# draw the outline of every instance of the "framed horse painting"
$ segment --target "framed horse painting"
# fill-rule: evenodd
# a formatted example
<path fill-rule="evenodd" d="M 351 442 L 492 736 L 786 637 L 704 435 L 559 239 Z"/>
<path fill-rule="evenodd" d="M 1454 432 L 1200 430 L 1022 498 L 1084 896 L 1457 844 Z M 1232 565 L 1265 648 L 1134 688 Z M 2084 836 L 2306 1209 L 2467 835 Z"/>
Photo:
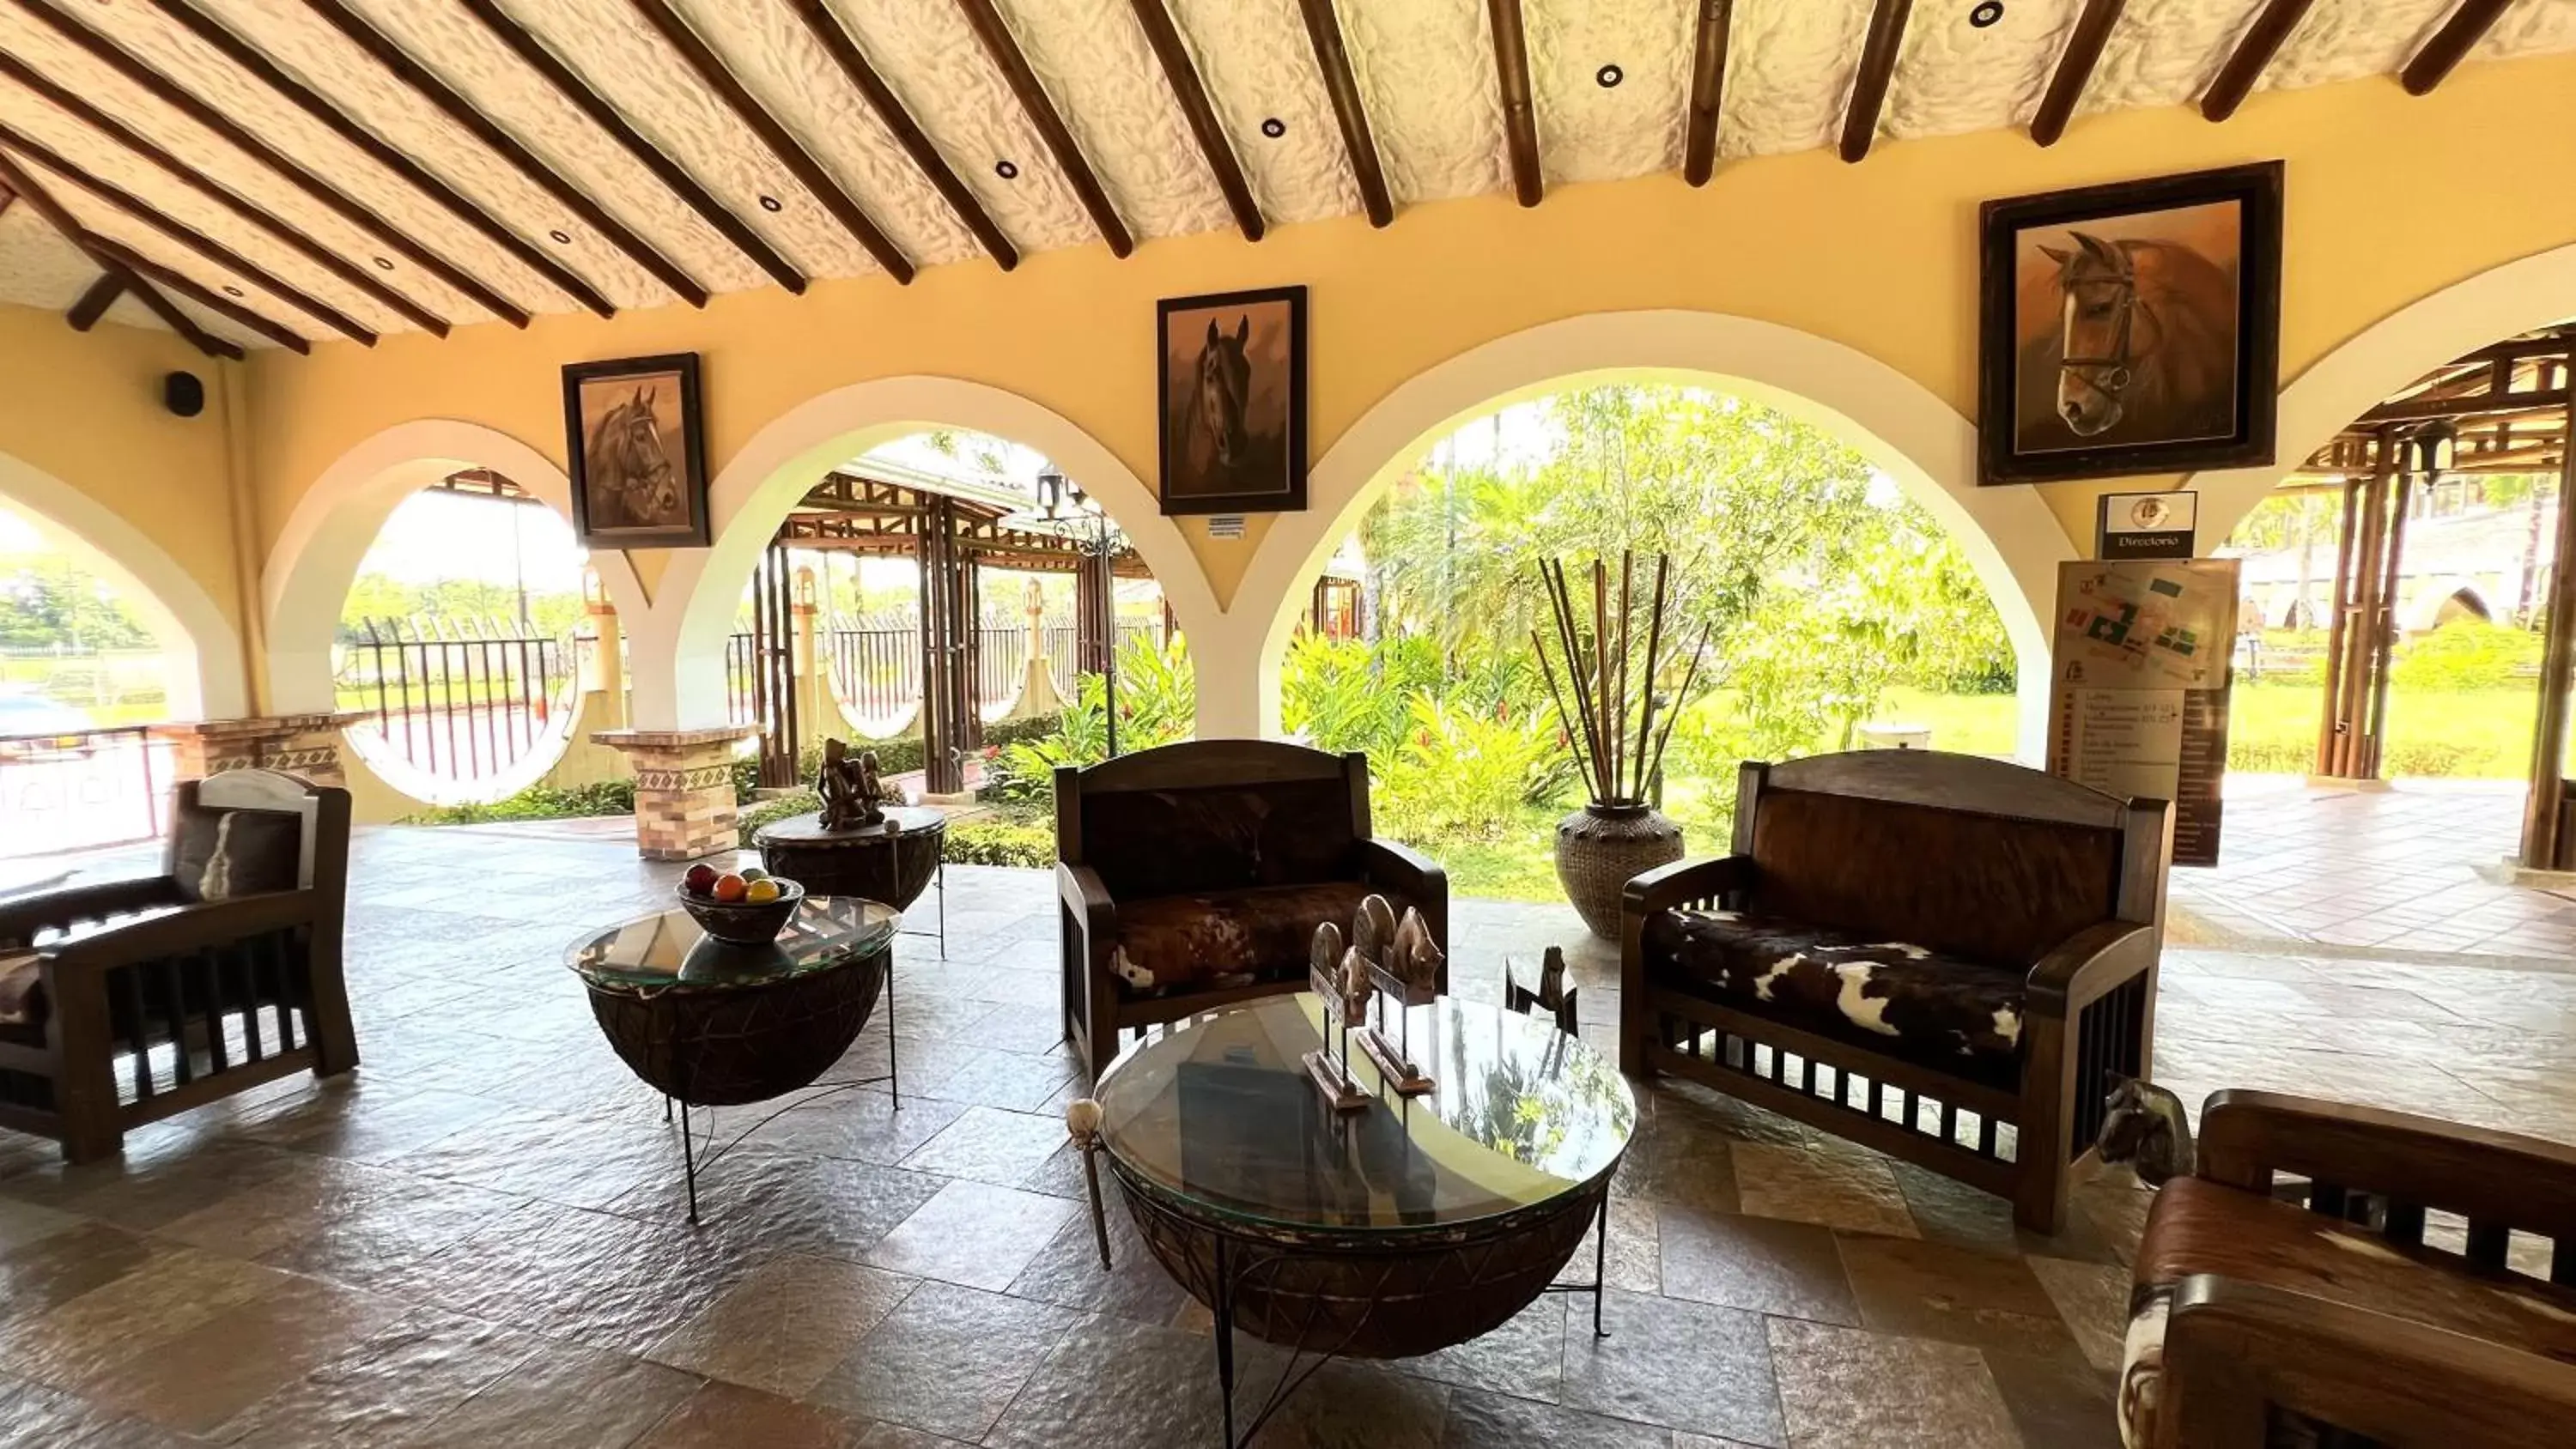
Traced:
<path fill-rule="evenodd" d="M 1296 511 L 1306 508 L 1306 288 L 1288 287 L 1162 300 L 1158 304 L 1161 511 L 1167 515 Z"/>
<path fill-rule="evenodd" d="M 2004 484 L 2265 464 L 2274 460 L 2280 300 L 2283 166 L 2273 162 L 1986 202 L 1981 211 L 1980 482 Z"/>
<path fill-rule="evenodd" d="M 595 549 L 705 547 L 711 539 L 698 354 L 683 353 L 566 365 L 562 372 L 575 531 L 580 544 Z"/>

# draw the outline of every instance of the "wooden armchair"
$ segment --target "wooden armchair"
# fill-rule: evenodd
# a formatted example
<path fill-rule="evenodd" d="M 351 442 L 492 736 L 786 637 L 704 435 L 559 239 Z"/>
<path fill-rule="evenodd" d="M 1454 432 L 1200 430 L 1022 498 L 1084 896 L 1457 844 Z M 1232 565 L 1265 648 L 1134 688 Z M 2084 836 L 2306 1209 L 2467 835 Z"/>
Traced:
<path fill-rule="evenodd" d="M 141 879 L 60 889 L 0 904 L 0 1007 L 0 1125 L 54 1138 L 72 1163 L 116 1155 L 127 1130 L 309 1067 L 319 1077 L 345 1072 L 359 1063 L 341 966 L 351 804 L 346 792 L 270 771 L 244 769 L 178 785 L 162 875 Z"/>
<path fill-rule="evenodd" d="M 2113 1079 L 2150 1076 L 2168 805 L 2119 799 L 2009 762 L 1925 751 L 1872 751 L 1742 767 L 1732 856 L 1660 867 L 1628 882 L 1622 911 L 1621 1063 L 1633 1075 L 1670 1071 L 2014 1200 L 2016 1222 L 2035 1232 L 2055 1232 L 2073 1171 L 2086 1164 Z"/>
<path fill-rule="evenodd" d="M 2131 1324 L 2121 1386 L 2122 1430 L 2131 1449 L 2263 1449 L 2437 1445 L 2444 1449 L 2517 1449 L 2566 1441 L 2576 1417 L 2576 1220 L 2576 1148 L 2403 1114 L 2266 1093 L 2217 1092 L 2203 1111 L 2197 1171 L 2160 1191 L 2135 1261 Z"/>
<path fill-rule="evenodd" d="M 1285 743 L 1228 739 L 1179 743 L 1055 773 L 1064 1027 L 1094 1079 L 1117 1057 L 1119 1036 L 1266 995 L 1304 990 L 1313 930 L 1327 919 L 1348 928 L 1361 898 L 1374 892 L 1419 909 L 1445 951 L 1448 938 L 1447 884 L 1441 869 L 1402 845 L 1372 837 L 1366 756 L 1337 755 Z"/>

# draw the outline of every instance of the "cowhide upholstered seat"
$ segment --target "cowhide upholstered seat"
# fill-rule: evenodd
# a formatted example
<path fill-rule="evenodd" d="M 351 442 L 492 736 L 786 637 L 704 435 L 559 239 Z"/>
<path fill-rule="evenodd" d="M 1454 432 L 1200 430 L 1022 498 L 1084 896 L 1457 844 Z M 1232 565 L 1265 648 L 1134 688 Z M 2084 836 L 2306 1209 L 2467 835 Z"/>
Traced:
<path fill-rule="evenodd" d="M 1055 774 L 1065 1030 L 1095 1077 L 1115 1060 L 1122 1035 L 1256 997 L 1304 989 L 1313 930 L 1328 919 L 1347 928 L 1365 894 L 1383 893 L 1399 908 L 1419 908 L 1437 942 L 1447 946 L 1447 885 L 1441 869 L 1401 845 L 1372 837 L 1366 758 L 1268 741 L 1210 740 L 1166 746 Z"/>
<path fill-rule="evenodd" d="M 2159 1191 L 2133 1265 L 2130 1322 L 2119 1389 L 2120 1425 L 2127 1449 L 2496 1449 L 2568 1442 L 2576 1395 L 2576 1148 L 2417 1117 L 2266 1093 L 2218 1092 L 2203 1111 L 2196 1171 Z"/>
<path fill-rule="evenodd" d="M 2118 1077 L 2150 1077 L 2167 804 L 2118 798 L 2005 761 L 1910 750 L 1855 752 L 1742 768 L 1732 855 L 1649 870 L 1627 884 L 1622 907 L 1621 1064 L 1631 1074 L 1676 1073 L 2014 1200 L 2016 1222 L 2034 1232 L 2055 1232 L 2072 1175 L 2086 1169 L 2105 1100 Z"/>
<path fill-rule="evenodd" d="M 2006 1088 L 2017 1082 L 2026 981 L 2024 974 L 1915 944 L 1886 940 L 1785 918 L 1718 909 L 1680 909 L 1659 914 L 1647 924 L 1647 940 L 1673 963 L 1675 986 L 1723 1004 L 1758 1010 L 1807 1030 Z"/>

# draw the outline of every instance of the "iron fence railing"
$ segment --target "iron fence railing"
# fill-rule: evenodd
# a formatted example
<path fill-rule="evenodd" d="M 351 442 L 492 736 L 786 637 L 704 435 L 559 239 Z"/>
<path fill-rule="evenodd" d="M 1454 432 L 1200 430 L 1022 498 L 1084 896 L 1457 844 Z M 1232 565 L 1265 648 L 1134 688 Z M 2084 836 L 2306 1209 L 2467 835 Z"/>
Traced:
<path fill-rule="evenodd" d="M 342 647 L 336 683 L 342 706 L 370 716 L 350 726 L 352 735 L 373 735 L 364 751 L 443 779 L 468 782 L 500 776 L 547 741 L 555 714 L 572 707 L 573 651 L 568 640 L 521 625 L 478 619 L 367 619 Z"/>
<path fill-rule="evenodd" d="M 0 858 L 37 856 L 152 839 L 161 836 L 172 769 L 168 745 L 151 737 L 147 726 L 127 726 L 58 734 L 0 736 Z"/>

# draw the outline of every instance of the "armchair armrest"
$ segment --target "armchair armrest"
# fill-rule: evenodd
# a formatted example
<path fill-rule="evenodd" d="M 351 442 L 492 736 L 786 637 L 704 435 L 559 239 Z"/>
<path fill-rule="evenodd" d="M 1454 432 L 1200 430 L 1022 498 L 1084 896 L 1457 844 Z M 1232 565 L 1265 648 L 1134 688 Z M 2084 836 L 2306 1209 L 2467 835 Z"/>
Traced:
<path fill-rule="evenodd" d="M 2045 954 L 2028 972 L 2026 1009 L 2038 1015 L 2065 1016 L 2155 964 L 2159 937 L 2151 925 L 2114 920 L 2087 927 Z"/>
<path fill-rule="evenodd" d="M 1692 861 L 1675 862 L 1646 871 L 1629 880 L 1623 889 L 1622 908 L 1624 915 L 1641 917 L 1694 900 L 1719 897 L 1751 888 L 1758 872 L 1751 856 L 1732 855 Z"/>
<path fill-rule="evenodd" d="M 316 892 L 301 890 L 251 895 L 223 901 L 188 904 L 149 918 L 114 926 L 44 953 L 49 989 L 60 980 L 197 950 L 316 922 L 318 901 Z"/>
<path fill-rule="evenodd" d="M 1358 863 L 1369 884 L 1388 885 L 1414 898 L 1427 913 L 1434 903 L 1445 903 L 1447 896 L 1446 871 L 1426 856 L 1404 844 L 1380 837 L 1358 841 Z"/>
<path fill-rule="evenodd" d="M 2269 1192 L 2274 1173 L 2283 1172 L 2461 1214 L 2475 1221 L 2514 1227 L 2564 1242 L 2576 1239 L 2576 1148 L 2545 1140 L 2401 1113 L 2275 1093 L 2231 1090 L 2214 1093 L 2202 1111 L 2196 1175 L 2250 1191 Z"/>
<path fill-rule="evenodd" d="M 1091 867 L 1059 861 L 1055 867 L 1060 900 L 1083 925 L 1087 937 L 1093 942 L 1105 942 L 1115 939 L 1115 905 L 1097 871 Z"/>
<path fill-rule="evenodd" d="M 38 929 L 67 928 L 74 923 L 174 903 L 180 899 L 176 881 L 167 876 L 153 876 L 48 890 L 0 904 L 0 944 L 29 943 Z"/>
<path fill-rule="evenodd" d="M 2382 1443 L 2441 1444 L 2456 1449 L 2511 1449 L 2552 1440 L 2576 1410 L 2576 1367 L 2525 1350 L 2294 1292 L 2210 1275 L 2194 1275 L 2179 1283 L 2166 1330 L 2157 1444 L 2230 1449 L 2266 1444 L 2266 1404 L 2275 1404 Z"/>

